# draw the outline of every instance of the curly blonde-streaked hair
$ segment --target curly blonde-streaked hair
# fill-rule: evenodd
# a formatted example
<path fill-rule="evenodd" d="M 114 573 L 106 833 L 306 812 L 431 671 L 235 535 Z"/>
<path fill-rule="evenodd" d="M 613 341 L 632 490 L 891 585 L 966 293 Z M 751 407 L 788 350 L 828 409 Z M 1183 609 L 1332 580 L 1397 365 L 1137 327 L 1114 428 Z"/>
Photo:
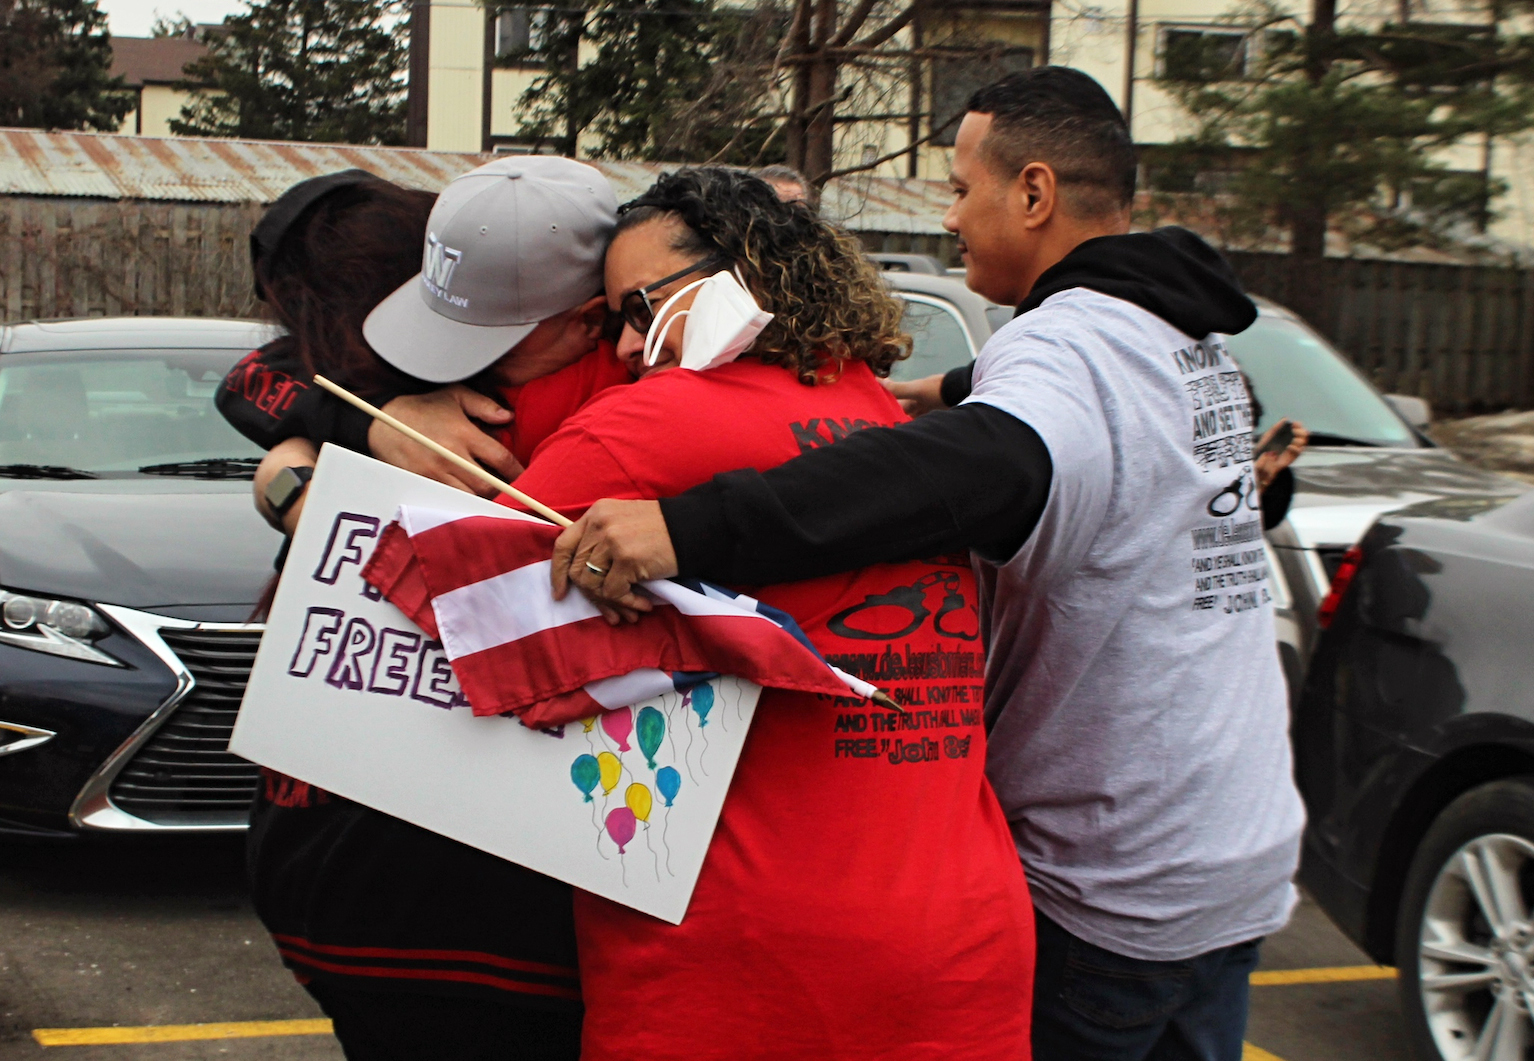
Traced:
<path fill-rule="evenodd" d="M 901 331 L 902 305 L 886 288 L 876 267 L 853 236 L 838 226 L 821 219 L 802 203 L 782 203 L 769 185 L 751 173 L 720 167 L 695 167 L 664 174 L 647 192 L 619 208 L 618 234 L 654 220 L 673 217 L 682 223 L 672 247 L 679 252 L 700 257 L 718 253 L 733 262 L 756 301 L 775 316 L 745 355 L 792 370 L 800 382 L 812 385 L 824 379 L 828 361 L 865 361 L 878 376 L 887 376 L 893 363 L 909 355 L 912 339 Z"/>

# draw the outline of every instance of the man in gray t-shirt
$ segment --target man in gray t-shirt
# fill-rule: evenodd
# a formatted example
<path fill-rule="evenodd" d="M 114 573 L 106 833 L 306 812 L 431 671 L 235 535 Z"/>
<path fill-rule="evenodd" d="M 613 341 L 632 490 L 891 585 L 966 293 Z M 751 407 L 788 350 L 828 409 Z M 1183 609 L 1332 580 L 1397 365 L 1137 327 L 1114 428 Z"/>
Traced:
<path fill-rule="evenodd" d="M 662 502 L 601 502 L 563 536 L 554 560 L 557 592 L 572 581 L 614 611 L 646 607 L 629 589 L 635 578 L 677 574 L 751 583 L 800 578 L 962 546 L 976 553 L 987 658 L 988 773 L 1010 822 L 1036 903 L 1033 1055 L 1040 1061 L 1172 1058 L 1235 1061 L 1241 1056 L 1250 973 L 1260 938 L 1282 926 L 1290 913 L 1303 812 L 1292 780 L 1283 681 L 1276 650 L 1252 449 L 1250 400 L 1220 335 L 1244 330 L 1256 313 L 1218 253 L 1182 229 L 1128 235 L 1136 158 L 1122 117 L 1096 82 L 1070 69 L 1044 66 L 977 92 L 957 134 L 947 228 L 959 235 L 972 289 L 1020 309 L 967 370 L 900 389 L 917 412 L 950 407 L 896 428 L 863 430 L 766 473 L 736 472 Z"/>

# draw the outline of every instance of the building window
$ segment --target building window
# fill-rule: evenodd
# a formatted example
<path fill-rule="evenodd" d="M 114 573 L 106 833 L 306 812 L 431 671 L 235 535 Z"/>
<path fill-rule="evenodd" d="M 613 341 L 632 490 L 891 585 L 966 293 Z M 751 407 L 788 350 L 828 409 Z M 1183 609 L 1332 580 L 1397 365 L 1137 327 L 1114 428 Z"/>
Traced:
<path fill-rule="evenodd" d="M 1035 64 L 1033 48 L 1004 46 L 1001 42 L 994 42 L 995 50 L 971 57 L 935 60 L 931 63 L 931 128 L 936 131 L 931 140 L 934 145 L 950 146 L 954 145 L 959 122 L 955 119 L 962 115 L 974 93 L 1007 75 L 1029 69 Z"/>
<path fill-rule="evenodd" d="M 495 26 L 495 53 L 497 58 L 510 59 L 536 56 L 544 47 L 547 41 L 551 9 L 544 7 L 513 7 L 502 9 L 497 16 Z"/>
<path fill-rule="evenodd" d="M 1203 83 L 1243 79 L 1248 75 L 1253 53 L 1251 34 L 1237 29 L 1181 26 L 1162 26 L 1158 42 L 1158 77 L 1164 80 Z"/>

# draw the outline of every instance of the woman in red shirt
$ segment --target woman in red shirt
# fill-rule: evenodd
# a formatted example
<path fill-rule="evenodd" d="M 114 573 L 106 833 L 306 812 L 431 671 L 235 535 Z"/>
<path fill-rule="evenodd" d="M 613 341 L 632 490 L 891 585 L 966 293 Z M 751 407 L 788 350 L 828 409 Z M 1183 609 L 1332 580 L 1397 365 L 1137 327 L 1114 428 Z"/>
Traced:
<path fill-rule="evenodd" d="M 771 689 L 764 691 L 686 918 L 678 927 L 590 894 L 576 892 L 577 931 L 585 1011 L 584 1061 L 730 1058 L 1027 1059 L 1033 954 L 1031 909 L 1019 861 L 983 768 L 982 673 L 973 577 L 965 557 L 937 557 L 750 591 L 762 601 L 790 612 L 829 661 L 888 690 L 907 710 L 885 710 L 872 703 Z M 704 167 L 671 174 L 624 209 L 605 264 L 608 300 L 628 321 L 617 352 L 635 360 L 656 307 L 693 280 L 730 268 L 774 319 L 739 360 L 707 371 L 652 371 L 633 386 L 612 388 L 585 406 L 539 448 L 518 486 L 574 516 L 601 497 L 651 498 L 673 494 L 731 468 L 769 468 L 862 428 L 906 419 L 878 380 L 909 347 L 899 329 L 900 309 L 852 237 L 799 205 L 780 203 L 766 183 L 739 172 Z M 688 321 L 683 317 L 667 331 L 656 368 L 678 362 Z M 690 293 L 670 308 L 688 309 Z"/>

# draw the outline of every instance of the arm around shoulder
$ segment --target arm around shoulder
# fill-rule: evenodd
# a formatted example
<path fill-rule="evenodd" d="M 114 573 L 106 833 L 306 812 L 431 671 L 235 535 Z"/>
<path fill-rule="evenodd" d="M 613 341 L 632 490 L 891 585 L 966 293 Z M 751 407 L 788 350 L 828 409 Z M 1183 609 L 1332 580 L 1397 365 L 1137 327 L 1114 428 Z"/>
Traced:
<path fill-rule="evenodd" d="M 920 558 L 958 549 L 972 549 L 987 557 L 1006 558 L 1028 539 L 1047 501 L 1053 468 L 1047 448 L 1031 426 L 990 405 L 971 403 L 892 428 L 871 428 L 763 473 L 747 470 L 726 473 L 660 505 L 682 574 L 729 582 L 766 583 L 803 579 L 889 561 Z"/>

